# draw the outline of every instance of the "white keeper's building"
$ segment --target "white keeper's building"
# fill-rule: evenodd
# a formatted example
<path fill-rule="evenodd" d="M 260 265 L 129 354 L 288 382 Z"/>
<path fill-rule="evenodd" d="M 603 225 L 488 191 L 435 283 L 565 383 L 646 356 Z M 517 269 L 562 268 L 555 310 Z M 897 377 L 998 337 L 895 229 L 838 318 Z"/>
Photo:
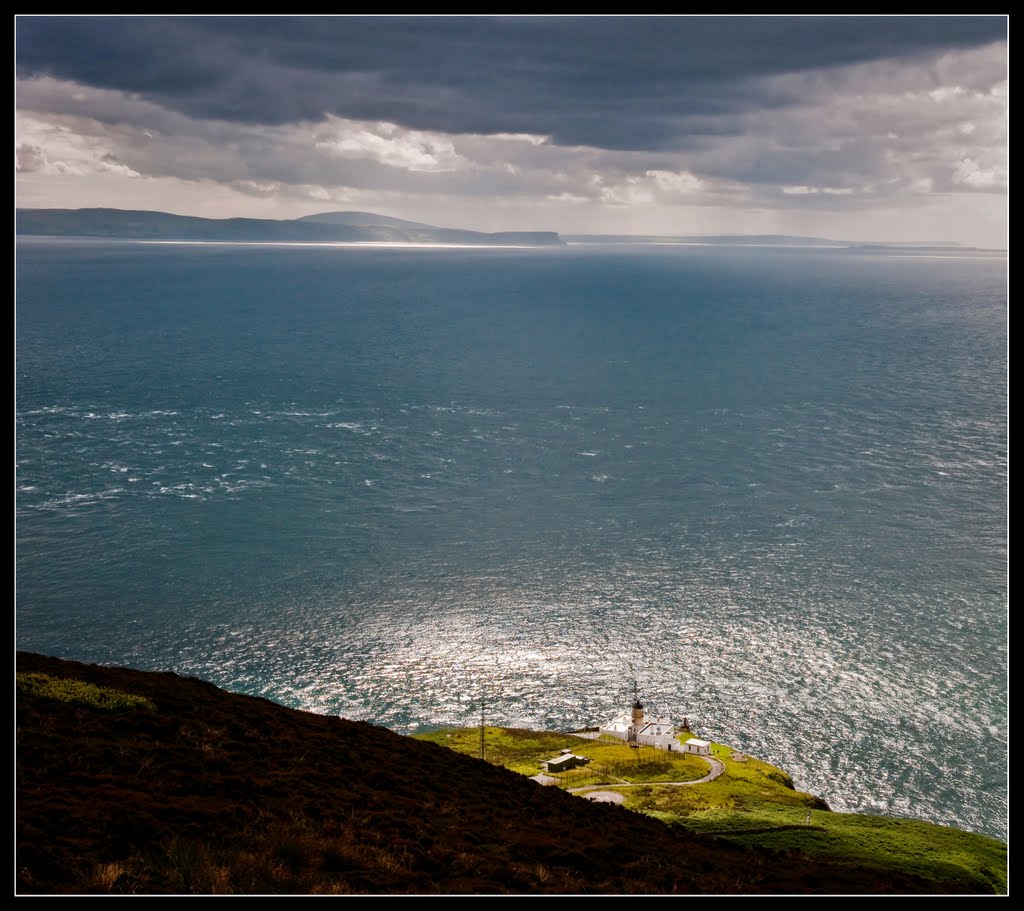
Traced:
<path fill-rule="evenodd" d="M 692 749 L 687 750 L 676 736 L 676 726 L 670 718 L 647 716 L 641 703 L 636 700 L 631 711 L 619 715 L 599 727 L 600 734 L 608 734 L 626 741 L 675 752 L 698 752 Z M 709 751 L 700 755 L 708 755 Z"/>

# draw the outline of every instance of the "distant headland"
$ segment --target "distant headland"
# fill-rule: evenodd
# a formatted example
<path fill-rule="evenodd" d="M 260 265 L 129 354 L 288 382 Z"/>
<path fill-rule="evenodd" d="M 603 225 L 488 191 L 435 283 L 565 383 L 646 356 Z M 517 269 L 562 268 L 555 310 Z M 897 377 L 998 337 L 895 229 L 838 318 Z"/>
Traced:
<path fill-rule="evenodd" d="M 489 233 L 439 227 L 366 212 L 328 212 L 287 220 L 243 218 L 213 219 L 151 211 L 139 211 L 108 208 L 81 209 L 18 209 L 16 213 L 16 233 L 21 236 L 43 236 L 198 242 L 251 243 L 358 243 L 499 246 L 560 246 L 564 243 L 556 232 L 528 232 L 516 231 Z"/>
<path fill-rule="evenodd" d="M 228 218 L 222 219 L 178 215 L 164 212 L 102 208 L 62 209 L 16 209 L 16 235 L 187 243 L 314 244 L 364 244 L 429 246 L 554 247 L 597 245 L 628 245 L 811 248 L 840 251 L 962 255 L 976 253 L 1005 255 L 1005 251 L 962 246 L 952 242 L 909 242 L 843 241 L 813 236 L 721 234 L 681 235 L 564 234 L 552 231 L 512 231 L 488 232 L 442 227 L 369 212 L 355 211 L 332 211 L 289 219 Z"/>

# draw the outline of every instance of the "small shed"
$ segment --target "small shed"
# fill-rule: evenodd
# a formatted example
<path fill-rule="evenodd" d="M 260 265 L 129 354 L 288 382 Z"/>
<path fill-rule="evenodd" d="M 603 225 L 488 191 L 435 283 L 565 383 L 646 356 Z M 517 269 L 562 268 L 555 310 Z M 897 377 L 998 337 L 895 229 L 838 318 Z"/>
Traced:
<path fill-rule="evenodd" d="M 710 756 L 710 742 L 696 738 L 690 738 L 683 744 L 683 752 L 704 756 Z"/>
<path fill-rule="evenodd" d="M 583 765 L 589 762 L 589 758 L 581 756 L 575 755 L 569 752 L 564 752 L 560 755 L 552 759 L 541 762 L 541 766 L 549 773 L 557 772 Z"/>

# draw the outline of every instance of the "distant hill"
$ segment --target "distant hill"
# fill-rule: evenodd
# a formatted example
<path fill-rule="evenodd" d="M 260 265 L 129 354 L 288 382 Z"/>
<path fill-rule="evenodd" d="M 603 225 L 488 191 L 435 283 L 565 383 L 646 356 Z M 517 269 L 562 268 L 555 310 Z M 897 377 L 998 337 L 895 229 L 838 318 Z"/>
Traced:
<path fill-rule="evenodd" d="M 569 243 L 612 243 L 616 244 L 643 243 L 662 243 L 767 246 L 822 246 L 839 248 L 850 246 L 848 242 L 839 241 L 818 237 L 779 235 L 610 235 L 583 234 L 581 235 L 564 235 L 563 239 Z"/>
<path fill-rule="evenodd" d="M 570 244 L 616 244 L 620 245 L 665 244 L 753 247 L 810 247 L 844 249 L 862 252 L 915 253 L 919 254 L 936 253 L 965 254 L 981 252 L 994 254 L 1006 251 L 996 249 L 969 247 L 953 242 L 934 241 L 912 242 L 840 241 L 822 237 L 783 235 L 635 235 L 561 234 L 563 241 Z"/>
<path fill-rule="evenodd" d="M 333 212 L 287 220 L 274 220 L 245 218 L 211 219 L 157 212 L 98 208 L 83 209 L 18 209 L 16 213 L 16 233 L 22 236 L 84 237 L 138 240 L 206 241 L 210 242 L 405 243 L 550 246 L 564 243 L 556 232 L 507 232 L 489 233 L 443 228 L 362 212 Z"/>
<path fill-rule="evenodd" d="M 83 664 L 29 653 L 17 653 L 16 891 L 20 894 L 96 894 L 589 893 L 598 894 L 729 893 L 952 894 L 991 892 L 992 888 L 951 863 L 930 879 L 853 858 L 825 860 L 788 847 L 781 852 L 692 833 L 618 806 L 587 801 L 472 757 L 361 722 L 291 710 L 261 698 L 232 694 L 194 677 Z"/>
<path fill-rule="evenodd" d="M 334 211 L 299 217 L 296 221 L 338 225 L 361 226 L 387 226 L 408 229 L 425 229 L 438 230 L 435 226 L 394 217 L 359 211 Z"/>
<path fill-rule="evenodd" d="M 951 243 L 902 243 L 846 242 L 819 237 L 779 235 L 612 235 L 581 234 L 561 235 L 555 232 L 531 232 L 513 231 L 488 233 L 454 228 L 445 228 L 384 215 L 358 211 L 335 211 L 282 220 L 245 218 L 213 219 L 159 212 L 98 208 L 78 209 L 16 209 L 16 235 L 38 236 L 238 243 L 388 243 L 470 245 L 561 246 L 567 243 L 588 244 L 699 244 L 737 246 L 818 247 L 887 252 L 945 252 L 966 253 L 977 250 Z"/>

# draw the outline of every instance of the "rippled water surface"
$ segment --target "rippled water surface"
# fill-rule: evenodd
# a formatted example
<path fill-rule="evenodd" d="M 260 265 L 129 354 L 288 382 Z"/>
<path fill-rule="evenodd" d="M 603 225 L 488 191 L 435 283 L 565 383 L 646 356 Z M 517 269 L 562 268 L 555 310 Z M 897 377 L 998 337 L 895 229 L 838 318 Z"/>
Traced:
<path fill-rule="evenodd" d="M 837 809 L 911 816 L 1007 837 L 1007 539 L 1006 260 L 900 257 L 843 251 L 676 248 L 513 250 L 260 249 L 22 240 L 17 255 L 17 647 L 80 660 L 177 671 L 296 707 L 374 721 L 404 732 L 428 725 L 476 723 L 482 698 L 494 722 L 557 729 L 596 723 L 622 710 L 636 680 L 655 711 L 688 718 L 704 734 L 775 762 Z"/>

